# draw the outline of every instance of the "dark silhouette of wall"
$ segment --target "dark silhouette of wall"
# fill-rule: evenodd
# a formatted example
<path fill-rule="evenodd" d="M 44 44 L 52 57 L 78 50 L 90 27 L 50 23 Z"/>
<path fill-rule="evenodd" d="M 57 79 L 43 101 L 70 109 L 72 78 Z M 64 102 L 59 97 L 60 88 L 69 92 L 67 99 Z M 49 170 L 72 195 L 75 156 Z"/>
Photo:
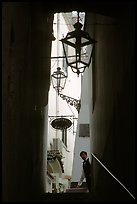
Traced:
<path fill-rule="evenodd" d="M 43 187 L 42 180 L 42 165 L 43 131 L 44 125 L 43 108 L 48 104 L 48 93 L 50 81 L 50 59 L 52 35 L 52 23 L 53 15 L 52 13 L 44 12 L 43 8 L 37 4 L 14 2 L 3 2 L 2 7 L 2 48 L 3 66 L 2 71 L 3 89 L 2 96 L 3 114 L 2 123 L 3 127 L 2 148 L 3 149 L 2 158 L 2 180 L 3 201 L 25 201 L 30 200 L 42 191 Z"/>
<path fill-rule="evenodd" d="M 134 53 L 135 49 L 135 16 L 134 7 L 130 6 L 128 9 L 123 7 L 118 17 L 112 17 L 96 14 L 89 14 L 87 17 L 87 23 L 88 31 L 90 31 L 92 23 L 92 35 L 94 32 L 94 37 L 97 41 L 93 65 L 93 76 L 94 80 L 93 87 L 93 98 L 90 100 L 95 102 L 91 114 L 91 143 L 93 152 L 106 166 L 126 187 L 135 197 L 135 57 Z M 94 161 L 94 187 L 97 195 L 102 195 L 109 200 L 114 200 L 114 197 L 118 201 L 123 199 L 124 201 L 128 200 L 130 196 L 116 180 L 112 179 L 98 163 Z"/>

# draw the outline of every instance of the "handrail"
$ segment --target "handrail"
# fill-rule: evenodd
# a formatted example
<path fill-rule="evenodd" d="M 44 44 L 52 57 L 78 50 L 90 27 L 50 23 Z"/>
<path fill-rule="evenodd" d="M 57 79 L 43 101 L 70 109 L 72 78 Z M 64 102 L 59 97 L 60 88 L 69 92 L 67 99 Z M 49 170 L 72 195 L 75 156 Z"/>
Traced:
<path fill-rule="evenodd" d="M 102 163 L 92 152 L 91 154 L 103 167 L 117 182 L 130 194 L 130 197 L 131 195 L 134 200 L 135 198 L 131 192 L 117 179 L 104 165 Z"/>

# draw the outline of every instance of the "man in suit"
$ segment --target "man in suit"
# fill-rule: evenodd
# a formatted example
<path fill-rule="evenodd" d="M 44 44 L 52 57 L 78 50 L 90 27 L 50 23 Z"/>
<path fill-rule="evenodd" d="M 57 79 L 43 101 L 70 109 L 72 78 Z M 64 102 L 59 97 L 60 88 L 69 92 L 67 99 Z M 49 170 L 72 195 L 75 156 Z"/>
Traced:
<path fill-rule="evenodd" d="M 91 164 L 90 162 L 86 151 L 81 151 L 80 154 L 80 156 L 83 160 L 83 168 L 80 180 L 78 183 L 77 187 L 80 187 L 82 184 L 85 177 L 87 186 L 89 192 L 91 192 Z"/>

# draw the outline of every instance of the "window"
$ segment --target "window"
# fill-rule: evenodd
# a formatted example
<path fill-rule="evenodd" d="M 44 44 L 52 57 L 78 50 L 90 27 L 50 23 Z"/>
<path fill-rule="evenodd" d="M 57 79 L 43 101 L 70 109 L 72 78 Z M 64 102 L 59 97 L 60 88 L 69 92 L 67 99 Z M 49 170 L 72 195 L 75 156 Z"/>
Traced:
<path fill-rule="evenodd" d="M 79 124 L 79 137 L 89 137 L 90 136 L 89 131 L 89 124 Z"/>

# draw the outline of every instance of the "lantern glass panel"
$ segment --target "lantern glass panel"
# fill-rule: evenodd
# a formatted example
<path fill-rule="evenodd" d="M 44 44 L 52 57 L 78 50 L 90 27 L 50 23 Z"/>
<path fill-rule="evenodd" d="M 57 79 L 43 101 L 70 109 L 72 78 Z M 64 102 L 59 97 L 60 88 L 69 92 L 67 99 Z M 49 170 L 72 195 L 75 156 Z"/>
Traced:
<path fill-rule="evenodd" d="M 76 51 L 78 50 L 73 47 L 69 46 L 70 45 L 65 46 L 65 53 L 68 53 L 64 55 L 67 57 L 66 58 L 66 60 L 69 66 L 77 68 L 82 68 L 86 66 L 89 66 L 91 60 L 91 56 L 92 52 L 93 44 L 89 44 L 91 45 L 87 45 L 82 47 L 81 48 L 80 52 Z"/>

